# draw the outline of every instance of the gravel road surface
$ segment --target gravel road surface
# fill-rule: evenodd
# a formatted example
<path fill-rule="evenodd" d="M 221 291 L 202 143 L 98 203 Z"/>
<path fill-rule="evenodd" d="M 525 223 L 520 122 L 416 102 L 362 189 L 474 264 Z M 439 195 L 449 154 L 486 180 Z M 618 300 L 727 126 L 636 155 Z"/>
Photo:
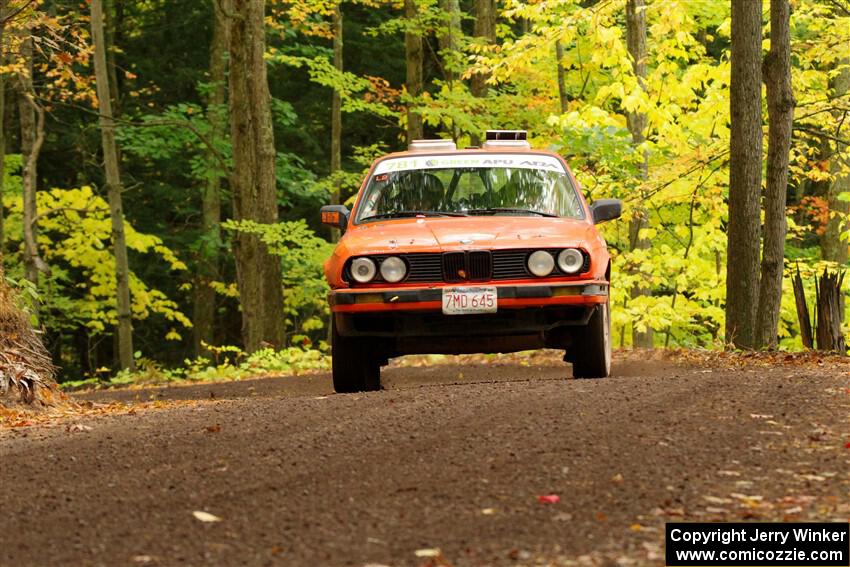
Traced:
<path fill-rule="evenodd" d="M 731 520 L 847 520 L 850 516 L 850 382 L 842 372 L 779 366 L 736 370 L 686 367 L 664 363 L 620 362 L 610 380 L 568 380 L 565 366 L 500 364 L 387 369 L 384 392 L 335 396 L 328 374 L 160 389 L 112 391 L 79 395 L 91 401 L 191 400 L 160 409 L 0 431 L 0 566 L 341 565 L 662 565 L 664 521 Z M 542 503 L 539 496 L 557 496 L 560 502 Z"/>

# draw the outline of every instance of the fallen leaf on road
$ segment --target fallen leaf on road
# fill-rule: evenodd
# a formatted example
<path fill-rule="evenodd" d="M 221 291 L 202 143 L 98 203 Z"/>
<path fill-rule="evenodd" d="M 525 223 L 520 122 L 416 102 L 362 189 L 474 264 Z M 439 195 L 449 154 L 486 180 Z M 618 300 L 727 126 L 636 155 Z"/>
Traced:
<path fill-rule="evenodd" d="M 493 508 L 485 508 L 481 510 L 481 513 L 484 515 L 494 515 L 496 510 Z"/>
<path fill-rule="evenodd" d="M 554 504 L 560 502 L 560 496 L 553 494 L 543 495 L 538 496 L 538 502 L 542 504 Z"/>
<path fill-rule="evenodd" d="M 847 449 L 850 449 L 850 441 L 848 441 L 845 445 L 844 447 Z"/>
<path fill-rule="evenodd" d="M 81 424 L 74 424 L 66 427 L 66 431 L 71 432 L 77 432 L 92 431 L 93 427 Z"/>
<path fill-rule="evenodd" d="M 612 477 L 611 481 L 617 483 L 621 483 L 625 480 L 622 474 L 618 473 Z"/>
<path fill-rule="evenodd" d="M 731 493 L 730 496 L 735 499 L 747 501 L 759 501 L 763 500 L 763 496 L 759 495 L 747 495 L 739 493 Z"/>
<path fill-rule="evenodd" d="M 214 515 L 204 511 L 193 511 L 193 516 L 200 521 L 205 522 L 217 522 L 222 521 L 222 519 Z"/>
<path fill-rule="evenodd" d="M 204 428 L 207 433 L 217 433 L 221 431 L 221 427 L 220 424 L 217 424 L 213 426 L 207 426 Z"/>
<path fill-rule="evenodd" d="M 441 554 L 441 550 L 438 548 L 422 548 L 424 549 L 419 549 L 414 552 L 415 556 L 422 558 L 439 557 Z"/>

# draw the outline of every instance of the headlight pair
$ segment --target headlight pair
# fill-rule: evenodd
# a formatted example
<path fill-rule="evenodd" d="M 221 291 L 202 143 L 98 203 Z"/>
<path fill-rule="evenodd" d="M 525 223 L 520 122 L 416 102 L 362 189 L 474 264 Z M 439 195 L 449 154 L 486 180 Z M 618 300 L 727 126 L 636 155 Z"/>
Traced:
<path fill-rule="evenodd" d="M 396 283 L 403 280 L 407 273 L 407 265 L 402 259 L 396 256 L 392 256 L 383 260 L 380 265 L 380 273 L 382 278 L 389 283 Z M 375 261 L 367 257 L 361 257 L 353 260 L 350 269 L 352 277 L 359 283 L 367 283 L 371 281 L 376 277 L 378 270 Z"/>
<path fill-rule="evenodd" d="M 534 275 L 540 277 L 544 277 L 550 275 L 554 270 L 556 263 L 556 259 L 550 252 L 543 250 L 539 250 L 534 252 L 529 256 L 527 264 L 530 272 Z M 584 256 L 578 249 L 569 248 L 561 251 L 557 257 L 557 266 L 564 274 L 574 274 L 580 271 L 584 263 Z"/>

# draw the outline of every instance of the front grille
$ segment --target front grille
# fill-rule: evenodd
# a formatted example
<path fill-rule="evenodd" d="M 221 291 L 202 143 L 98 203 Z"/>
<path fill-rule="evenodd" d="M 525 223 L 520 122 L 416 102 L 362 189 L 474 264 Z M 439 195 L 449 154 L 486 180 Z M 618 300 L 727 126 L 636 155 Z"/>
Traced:
<path fill-rule="evenodd" d="M 493 279 L 497 280 L 516 279 L 526 278 L 531 276 L 527 269 L 527 259 L 531 251 L 529 250 L 520 249 L 518 250 L 499 250 L 493 251 Z"/>
<path fill-rule="evenodd" d="M 460 282 L 468 279 L 468 275 L 466 263 L 466 254 L 462 252 L 443 253 L 443 279 L 447 282 Z"/>
<path fill-rule="evenodd" d="M 415 283 L 438 282 L 442 280 L 442 254 L 438 253 L 422 253 L 420 254 L 410 254 L 403 256 L 407 260 L 409 272 L 405 282 Z"/>
<path fill-rule="evenodd" d="M 484 250 L 462 252 L 399 254 L 408 264 L 408 274 L 403 283 L 432 283 L 440 282 L 455 283 L 467 281 L 511 280 L 532 278 L 538 279 L 527 271 L 527 257 L 536 249 L 510 249 L 490 251 Z M 584 263 L 579 273 L 586 273 L 590 268 L 590 259 L 588 254 L 584 253 Z M 387 258 L 388 254 L 371 256 L 379 266 L 381 261 Z M 348 264 L 344 271 L 345 281 L 352 281 Z M 561 249 L 548 249 L 556 258 Z M 557 268 L 551 276 L 564 276 Z M 374 283 L 382 282 L 379 274 Z"/>
<path fill-rule="evenodd" d="M 475 281 L 486 281 L 491 279 L 492 275 L 492 254 L 488 251 L 473 251 L 468 254 L 467 260 L 468 274 L 468 279 Z"/>

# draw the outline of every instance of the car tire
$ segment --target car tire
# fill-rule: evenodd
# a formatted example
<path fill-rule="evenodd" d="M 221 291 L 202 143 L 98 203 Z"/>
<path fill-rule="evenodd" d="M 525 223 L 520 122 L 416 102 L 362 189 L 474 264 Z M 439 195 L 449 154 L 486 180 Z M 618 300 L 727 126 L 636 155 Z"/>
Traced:
<path fill-rule="evenodd" d="M 610 376 L 611 370 L 611 347 L 610 320 L 610 303 L 606 303 L 597 307 L 591 316 L 588 324 L 577 332 L 574 343 L 574 352 L 572 356 L 573 364 L 573 377 L 579 379 L 585 379 L 602 378 Z"/>
<path fill-rule="evenodd" d="M 338 333 L 335 320 L 332 324 L 332 374 L 334 389 L 337 393 L 349 393 L 380 390 L 380 357 L 375 354 L 375 345 L 367 338 L 342 336 Z"/>

